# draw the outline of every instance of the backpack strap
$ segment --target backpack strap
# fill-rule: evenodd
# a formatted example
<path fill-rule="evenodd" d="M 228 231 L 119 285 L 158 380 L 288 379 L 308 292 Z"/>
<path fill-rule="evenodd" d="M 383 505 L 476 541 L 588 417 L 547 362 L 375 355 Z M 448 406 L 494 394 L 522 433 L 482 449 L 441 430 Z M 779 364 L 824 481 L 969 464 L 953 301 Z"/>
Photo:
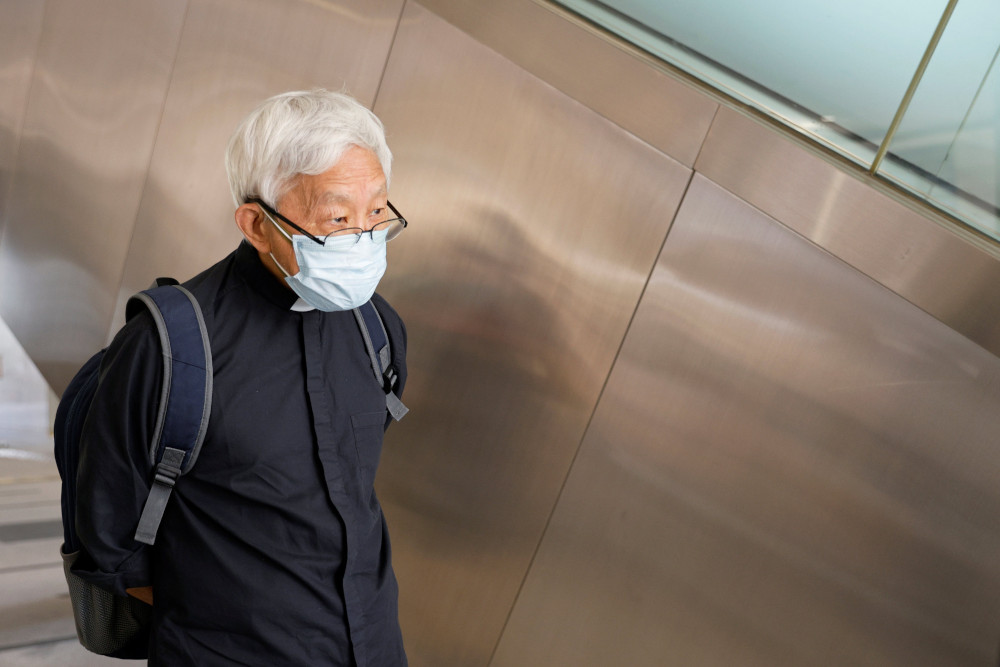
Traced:
<path fill-rule="evenodd" d="M 178 285 L 163 285 L 138 293 L 130 299 L 126 307 L 126 317 L 130 319 L 140 308 L 146 308 L 152 315 L 158 331 L 163 357 L 163 378 L 157 418 L 149 447 L 149 457 L 155 468 L 154 479 L 135 533 L 135 539 L 146 544 L 154 544 L 157 530 L 176 480 L 194 465 L 206 434 L 211 407 L 213 374 L 210 343 L 201 310 L 194 296 L 186 289 Z"/>
<path fill-rule="evenodd" d="M 371 300 L 353 310 L 368 352 L 376 379 L 385 392 L 387 409 L 394 420 L 399 422 L 409 409 L 403 404 L 393 391 L 398 381 L 397 373 L 391 366 L 392 355 L 388 336 L 381 318 Z"/>

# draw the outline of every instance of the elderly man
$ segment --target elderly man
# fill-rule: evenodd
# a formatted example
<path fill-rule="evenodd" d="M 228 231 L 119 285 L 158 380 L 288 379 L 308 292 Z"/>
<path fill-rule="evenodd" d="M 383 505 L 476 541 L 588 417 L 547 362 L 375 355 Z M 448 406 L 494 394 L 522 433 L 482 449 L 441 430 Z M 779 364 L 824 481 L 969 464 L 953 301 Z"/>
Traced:
<path fill-rule="evenodd" d="M 81 444 L 78 496 L 89 499 L 78 511 L 77 525 L 86 555 L 73 568 L 108 587 L 149 601 L 154 607 L 148 659 L 154 665 L 331 665 L 394 666 L 406 664 L 397 614 L 397 593 L 385 520 L 372 487 L 388 420 L 385 394 L 376 379 L 353 309 L 372 298 L 390 338 L 399 394 L 406 377 L 404 323 L 374 291 L 386 267 L 385 244 L 407 225 L 387 200 L 391 157 L 379 119 L 346 95 L 319 90 L 283 94 L 267 100 L 244 120 L 229 143 L 226 165 L 236 205 L 235 220 L 245 240 L 227 257 L 185 284 L 201 304 L 213 354 L 214 388 L 209 428 L 196 465 L 177 484 L 161 522 L 155 547 L 132 539 L 151 483 L 147 447 L 155 419 L 162 373 L 157 333 L 148 312 L 131 319 L 110 346 Z"/>

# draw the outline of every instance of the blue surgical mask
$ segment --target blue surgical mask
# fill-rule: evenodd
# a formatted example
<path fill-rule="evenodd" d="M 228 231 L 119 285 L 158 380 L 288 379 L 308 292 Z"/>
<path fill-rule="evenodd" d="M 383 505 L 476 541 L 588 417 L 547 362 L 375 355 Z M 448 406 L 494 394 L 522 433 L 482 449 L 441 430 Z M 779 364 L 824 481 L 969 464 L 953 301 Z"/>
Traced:
<path fill-rule="evenodd" d="M 386 231 L 369 232 L 327 238 L 324 246 L 303 235 L 288 235 L 278 227 L 291 240 L 299 271 L 296 275 L 290 275 L 271 254 L 272 259 L 286 277 L 286 282 L 307 304 L 321 311 L 345 311 L 359 307 L 370 299 L 386 269 Z"/>

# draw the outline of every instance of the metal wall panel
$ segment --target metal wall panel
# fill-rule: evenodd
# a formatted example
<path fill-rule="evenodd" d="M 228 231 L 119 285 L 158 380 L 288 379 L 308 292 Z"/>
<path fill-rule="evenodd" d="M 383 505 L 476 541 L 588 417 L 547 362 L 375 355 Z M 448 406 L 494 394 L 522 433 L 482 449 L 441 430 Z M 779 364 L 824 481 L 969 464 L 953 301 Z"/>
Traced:
<path fill-rule="evenodd" d="M 155 147 L 110 331 L 116 330 L 123 321 L 124 303 L 131 294 L 148 286 L 156 276 L 167 275 L 186 280 L 232 251 L 241 237 L 233 219 L 234 206 L 224 171 L 224 150 L 232 132 L 245 115 L 268 96 L 289 90 L 317 87 L 348 91 L 369 107 L 373 103 L 404 0 L 344 0 L 321 2 L 306 0 L 191 0 L 160 130 Z"/>
<path fill-rule="evenodd" d="M 1000 360 L 923 312 L 697 174 L 665 245 L 492 665 L 562 665 L 995 665 L 1000 614 L 1000 492 L 996 483 L 1000 469 Z"/>
<path fill-rule="evenodd" d="M 0 246 L 6 219 L 6 207 L 18 140 L 20 135 L 37 48 L 41 33 L 45 3 L 37 0 L 10 0 L 3 5 L 0 23 L 0 91 L 4 91 L 0 98 Z"/>
<path fill-rule="evenodd" d="M 60 391 L 79 364 L 104 343 L 107 321 L 111 315 L 187 3 L 164 0 L 159 2 L 48 0 L 7 210 L 7 223 L 0 252 L 0 313 L 54 389 Z"/>
<path fill-rule="evenodd" d="M 412 222 L 406 233 L 390 245 L 388 273 L 380 289 L 402 314 L 410 332 L 408 417 L 389 431 L 377 486 L 389 520 L 400 587 L 401 620 L 412 665 L 486 665 L 538 542 L 633 311 L 691 172 L 413 3 L 407 4 L 375 110 L 386 123 L 396 162 L 391 199 Z"/>
<path fill-rule="evenodd" d="M 621 40 L 612 40 L 563 9 L 539 0 L 494 0 L 488 3 L 475 0 L 424 0 L 424 6 L 540 78 L 687 166 L 693 165 L 718 106 L 706 93 L 686 82 L 690 79 L 672 68 L 668 68 Z"/>
<path fill-rule="evenodd" d="M 1000 246 L 990 241 L 977 242 L 970 233 L 961 234 L 955 224 L 936 221 L 929 212 L 918 213 L 873 187 L 877 181 L 852 175 L 844 168 L 824 160 L 778 132 L 731 109 L 720 110 L 696 166 L 698 171 L 844 260 L 997 355 L 1000 348 Z"/>

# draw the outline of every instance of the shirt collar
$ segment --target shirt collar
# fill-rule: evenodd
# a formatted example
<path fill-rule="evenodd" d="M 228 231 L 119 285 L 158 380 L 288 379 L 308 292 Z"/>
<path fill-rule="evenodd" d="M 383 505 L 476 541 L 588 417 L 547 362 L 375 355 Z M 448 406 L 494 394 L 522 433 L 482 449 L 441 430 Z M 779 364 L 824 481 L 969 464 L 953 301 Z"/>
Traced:
<path fill-rule="evenodd" d="M 282 309 L 299 311 L 310 309 L 290 288 L 269 271 L 263 264 L 256 249 L 244 239 L 236 251 L 236 267 L 251 289 L 270 302 Z"/>

